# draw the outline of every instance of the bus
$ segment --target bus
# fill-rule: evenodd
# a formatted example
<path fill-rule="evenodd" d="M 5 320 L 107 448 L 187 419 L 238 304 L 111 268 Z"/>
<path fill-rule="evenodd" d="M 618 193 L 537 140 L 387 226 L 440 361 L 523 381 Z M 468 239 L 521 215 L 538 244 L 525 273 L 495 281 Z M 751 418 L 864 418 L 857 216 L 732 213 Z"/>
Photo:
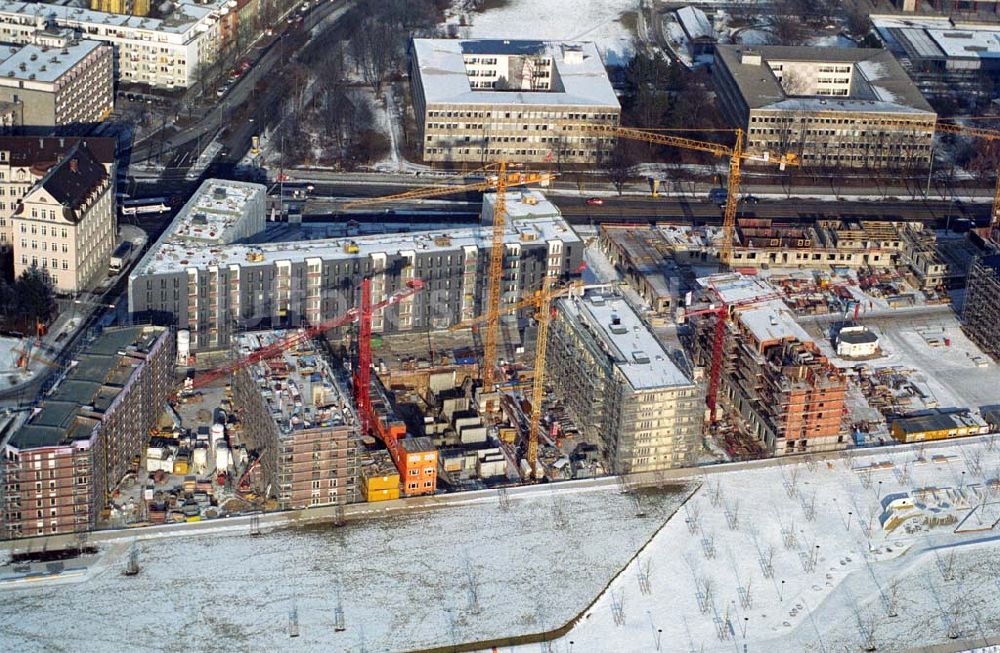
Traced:
<path fill-rule="evenodd" d="M 111 255 L 109 262 L 109 276 L 113 276 L 121 271 L 126 265 L 130 258 L 132 247 L 132 243 L 126 240 L 120 243 Z"/>
<path fill-rule="evenodd" d="M 167 197 L 154 197 L 152 198 L 145 198 L 125 200 L 120 205 L 120 212 L 122 216 L 132 216 L 144 214 L 159 214 L 170 210 L 170 204 Z"/>

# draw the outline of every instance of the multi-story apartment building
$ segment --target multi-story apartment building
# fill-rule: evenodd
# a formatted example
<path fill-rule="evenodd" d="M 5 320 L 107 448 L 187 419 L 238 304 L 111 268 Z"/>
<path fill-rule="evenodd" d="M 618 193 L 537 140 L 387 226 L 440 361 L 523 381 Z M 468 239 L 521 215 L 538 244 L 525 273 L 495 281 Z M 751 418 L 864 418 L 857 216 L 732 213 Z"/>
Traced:
<path fill-rule="evenodd" d="M 655 471 L 694 464 L 698 453 L 704 415 L 704 392 L 675 365 L 657 339 L 628 302 L 609 288 L 588 288 L 582 297 L 570 296 L 556 301 L 556 317 L 550 326 L 546 377 L 566 403 L 566 408 L 585 437 L 597 439 L 609 470 L 613 473 L 633 473 Z"/>
<path fill-rule="evenodd" d="M 117 55 L 116 66 L 117 82 L 139 84 L 162 89 L 186 88 L 196 81 L 198 68 L 216 61 L 220 46 L 219 16 L 229 12 L 228 0 L 215 0 L 209 3 L 178 2 L 164 18 L 150 18 L 95 11 L 88 9 L 47 4 L 0 0 L 0 41 L 17 44 L 31 43 L 38 33 L 55 28 L 73 30 L 80 38 L 105 42 L 113 46 Z"/>
<path fill-rule="evenodd" d="M 847 382 L 843 374 L 822 355 L 817 344 L 797 322 L 780 299 L 739 306 L 740 302 L 776 294 L 774 288 L 761 279 L 737 274 L 719 274 L 697 280 L 709 290 L 702 299 L 706 305 L 721 302 L 731 307 L 725 327 L 717 403 L 725 419 L 742 435 L 757 443 L 766 454 L 774 455 L 833 450 L 848 446 L 843 420 L 846 404 Z M 713 313 L 692 318 L 695 328 L 695 360 L 711 374 L 716 318 Z M 691 306 L 692 312 L 702 307 L 701 302 Z"/>
<path fill-rule="evenodd" d="M 595 136 L 571 125 L 582 122 L 618 125 L 620 118 L 620 106 L 595 45 L 591 42 L 550 42 L 542 41 L 413 39 L 412 70 L 413 100 L 424 161 L 438 163 L 488 163 L 503 159 L 514 162 L 549 162 L 559 164 L 599 164 L 614 143 L 608 136 Z"/>
<path fill-rule="evenodd" d="M 1000 255 L 995 254 L 977 258 L 969 269 L 962 315 L 962 327 L 967 336 L 979 347 L 996 360 L 1000 360 L 1000 292 Z"/>
<path fill-rule="evenodd" d="M 264 226 L 263 206 L 247 202 L 229 226 L 219 224 L 210 214 L 196 210 L 208 186 L 203 186 L 133 270 L 129 279 L 129 306 L 134 318 L 168 324 L 190 331 L 192 350 L 228 349 L 233 332 L 263 328 L 283 328 L 322 323 L 359 305 L 361 279 L 371 276 L 373 298 L 383 297 L 403 288 L 415 277 L 425 281 L 422 292 L 374 312 L 373 331 L 384 333 L 442 328 L 485 312 L 486 285 L 491 239 L 490 226 L 331 239 L 259 244 L 233 243 L 230 236 L 244 239 Z M 563 278 L 578 273 L 582 259 L 582 242 L 563 220 L 557 208 L 536 191 L 508 193 L 502 299 L 509 304 L 540 288 L 543 274 Z M 484 223 L 490 224 L 494 197 L 486 195 L 483 207 Z M 211 181 L 219 187 L 233 187 L 234 182 Z M 531 315 L 527 309 L 519 317 Z"/>
<path fill-rule="evenodd" d="M 43 177 L 18 199 L 9 219 L 13 247 L 15 276 L 32 267 L 40 269 L 49 276 L 58 292 L 74 293 L 86 288 L 107 272 L 108 261 L 117 237 L 113 167 L 99 160 L 83 140 L 68 149 L 57 164 L 48 169 Z"/>
<path fill-rule="evenodd" d="M 818 167 L 925 168 L 929 165 L 937 115 L 889 51 L 879 49 L 779 46 L 755 47 L 720 45 L 716 51 L 715 85 L 724 115 L 733 126 L 745 130 L 748 150 L 798 156 L 801 165 Z"/>
<path fill-rule="evenodd" d="M 277 358 L 265 360 L 238 371 L 234 380 L 234 398 L 241 411 L 243 429 L 240 433 L 252 456 L 259 457 L 262 474 L 262 492 L 269 486 L 281 509 L 299 509 L 317 505 L 350 503 L 359 500 L 357 495 L 359 421 L 354 409 L 350 392 L 318 346 L 308 339 Z M 248 355 L 275 340 L 276 336 L 270 332 L 242 334 L 238 342 L 239 355 Z"/>
<path fill-rule="evenodd" d="M 154 426 L 173 384 L 174 340 L 168 328 L 146 326 L 107 329 L 75 359 L 76 363 L 63 381 L 22 426 L 7 435 L 0 450 L 0 537 L 13 538 L 93 530 L 114 486 L 134 467 L 142 451 L 148 430 Z"/>
<path fill-rule="evenodd" d="M 15 113 L 15 126 L 24 131 L 33 129 L 47 133 L 56 129 L 63 131 L 81 131 L 105 120 L 114 109 L 113 47 L 98 41 L 73 39 L 69 30 L 61 34 L 49 34 L 48 44 L 31 44 L 20 47 L 11 47 L 7 53 L 0 52 L 0 57 L 7 56 L 0 63 L 0 102 L 10 103 Z"/>
<path fill-rule="evenodd" d="M 12 247 L 15 242 L 11 216 L 20 199 L 24 196 L 79 143 L 83 143 L 93 156 L 104 165 L 110 176 L 114 177 L 115 153 L 115 140 L 110 138 L 90 138 L 84 139 L 65 137 L 42 138 L 28 137 L 0 137 L 0 247 Z"/>

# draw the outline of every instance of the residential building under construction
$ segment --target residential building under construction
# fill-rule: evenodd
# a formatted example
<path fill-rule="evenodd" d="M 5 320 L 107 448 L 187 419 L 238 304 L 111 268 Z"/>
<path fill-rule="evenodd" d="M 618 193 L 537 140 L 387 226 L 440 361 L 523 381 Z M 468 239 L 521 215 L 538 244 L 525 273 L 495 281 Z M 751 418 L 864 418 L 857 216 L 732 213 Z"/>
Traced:
<path fill-rule="evenodd" d="M 701 440 L 704 409 L 703 390 L 678 368 L 636 311 L 622 295 L 607 287 L 588 288 L 582 297 L 574 295 L 556 300 L 556 316 L 550 325 L 546 376 L 564 402 L 567 411 L 584 435 L 598 440 L 609 470 L 615 473 L 650 472 L 695 464 Z"/>
<path fill-rule="evenodd" d="M 995 254 L 977 258 L 968 272 L 964 305 L 962 313 L 963 331 L 977 346 L 996 360 L 1000 360 L 1000 292 L 1000 255 Z"/>
<path fill-rule="evenodd" d="M 746 446 L 738 453 L 775 455 L 834 450 L 848 445 L 843 422 L 848 380 L 821 353 L 817 344 L 799 324 L 768 283 L 758 278 L 734 274 L 722 274 L 699 279 L 704 289 L 700 301 L 690 307 L 693 313 L 703 304 L 721 304 L 729 308 L 724 326 L 720 364 L 717 401 L 732 428 L 743 438 Z M 695 361 L 708 368 L 708 374 L 712 376 L 713 352 L 716 342 L 716 321 L 721 317 L 716 313 L 700 315 L 693 319 Z"/>
<path fill-rule="evenodd" d="M 370 277 L 373 297 L 382 297 L 404 288 L 415 278 L 425 281 L 425 291 L 373 312 L 372 331 L 383 334 L 443 328 L 486 312 L 487 278 L 492 242 L 485 227 L 419 231 L 333 239 L 247 244 L 242 242 L 264 230 L 263 185 L 209 179 L 202 185 L 157 243 L 151 247 L 129 276 L 129 307 L 134 319 L 172 325 L 189 332 L 193 352 L 227 349 L 234 333 L 270 328 L 279 329 L 318 324 L 359 305 L 359 290 L 363 277 Z M 558 208 L 537 191 L 520 191 L 506 194 L 505 253 L 501 301 L 509 305 L 539 288 L 547 270 L 560 280 L 579 273 L 584 248 L 579 238 L 564 221 Z M 483 201 L 483 222 L 490 225 L 495 194 L 486 194 Z M 530 307 L 512 318 L 529 316 Z"/>
<path fill-rule="evenodd" d="M 74 365 L 60 385 L 43 399 L 26 423 L 6 435 L 2 442 L 2 463 L 0 473 L 0 538 L 14 538 L 94 530 L 112 491 L 127 473 L 136 471 L 148 431 L 155 426 L 165 400 L 173 388 L 174 336 L 164 327 L 137 326 L 107 329 L 91 344 L 73 358 Z"/>

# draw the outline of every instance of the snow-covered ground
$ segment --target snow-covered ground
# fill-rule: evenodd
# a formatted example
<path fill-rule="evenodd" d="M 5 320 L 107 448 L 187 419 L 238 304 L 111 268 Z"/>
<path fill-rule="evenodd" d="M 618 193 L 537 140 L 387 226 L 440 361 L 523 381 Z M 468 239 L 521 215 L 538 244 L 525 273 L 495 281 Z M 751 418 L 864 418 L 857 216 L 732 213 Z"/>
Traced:
<path fill-rule="evenodd" d="M 74 586 L 35 586 L 10 590 L 1 582 L 5 609 L 0 617 L 0 649 L 10 651 L 58 650 L 68 642 L 81 651 L 155 650 L 160 651 L 399 651 L 557 629 L 582 611 L 679 506 L 690 490 L 679 488 L 638 493 L 640 505 L 646 516 L 638 518 L 633 495 L 606 488 L 533 492 L 529 498 L 514 494 L 506 511 L 493 496 L 461 506 L 334 527 L 274 531 L 255 538 L 228 530 L 206 535 L 139 541 L 142 573 L 130 579 L 121 574 L 129 548 L 120 541 L 108 547 L 103 560 Z M 297 610 L 300 636 L 291 640 L 288 635 L 289 611 Z M 339 594 L 346 631 L 335 632 Z"/>
<path fill-rule="evenodd" d="M 462 35 L 474 38 L 569 40 L 594 41 L 608 65 L 625 65 L 634 52 L 633 35 L 619 19 L 625 13 L 638 11 L 639 0 L 510 0 L 501 7 L 483 12 L 460 12 L 471 25 L 462 31 Z"/>
<path fill-rule="evenodd" d="M 863 643 L 874 643 L 879 651 L 904 651 L 914 646 L 1000 633 L 1000 603 L 996 599 L 1000 569 L 1000 538 L 988 523 L 1000 514 L 992 509 L 980 532 L 954 533 L 955 525 L 896 530 L 885 536 L 879 521 L 884 498 L 925 487 L 961 489 L 949 496 L 984 497 L 995 503 L 997 494 L 984 486 L 1000 472 L 1000 445 L 983 439 L 958 446 L 920 451 L 877 452 L 870 457 L 810 465 L 802 464 L 708 476 L 697 493 L 611 585 L 552 650 L 572 650 L 625 652 L 682 651 L 755 651 L 859 651 Z M 886 461 L 892 462 L 867 475 L 857 469 Z M 523 646 L 513 650 L 537 652 L 537 646 Z M 960 520 L 970 511 L 958 510 Z"/>

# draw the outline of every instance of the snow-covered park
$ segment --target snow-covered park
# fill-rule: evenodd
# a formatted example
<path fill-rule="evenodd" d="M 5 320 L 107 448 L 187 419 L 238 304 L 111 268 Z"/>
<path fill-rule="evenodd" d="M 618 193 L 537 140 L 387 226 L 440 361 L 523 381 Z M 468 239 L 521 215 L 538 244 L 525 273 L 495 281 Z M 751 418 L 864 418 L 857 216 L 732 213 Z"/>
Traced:
<path fill-rule="evenodd" d="M 788 465 L 707 476 L 699 491 L 639 555 L 552 650 L 561 651 L 572 640 L 576 651 L 726 651 L 741 650 L 762 651 L 902 651 L 920 645 L 969 642 L 969 648 L 1000 632 L 1000 601 L 996 601 L 1000 575 L 1000 536 L 994 528 L 1000 516 L 1000 442 L 989 438 L 944 448 L 913 449 L 821 463 Z M 515 650 L 538 650 L 528 645 Z"/>
<path fill-rule="evenodd" d="M 72 586 L 40 583 L 28 588 L 0 582 L 0 595 L 6 608 L 0 615 L 0 650 L 23 651 L 57 650 L 69 640 L 78 651 L 166 650 L 353 651 L 403 651 L 557 629 L 579 614 L 678 508 L 694 486 L 625 494 L 608 485 L 601 489 L 565 487 L 556 493 L 540 488 L 528 498 L 512 494 L 506 507 L 494 495 L 456 507 L 334 527 L 280 530 L 257 536 L 227 528 L 214 534 L 139 541 L 141 574 L 130 578 L 120 574 L 128 557 L 129 539 L 103 545 L 102 558 Z M 289 638 L 289 614 L 296 612 L 299 637 Z M 80 564 L 67 560 L 67 571 Z M 11 569 L 0 566 L 0 576 Z"/>

